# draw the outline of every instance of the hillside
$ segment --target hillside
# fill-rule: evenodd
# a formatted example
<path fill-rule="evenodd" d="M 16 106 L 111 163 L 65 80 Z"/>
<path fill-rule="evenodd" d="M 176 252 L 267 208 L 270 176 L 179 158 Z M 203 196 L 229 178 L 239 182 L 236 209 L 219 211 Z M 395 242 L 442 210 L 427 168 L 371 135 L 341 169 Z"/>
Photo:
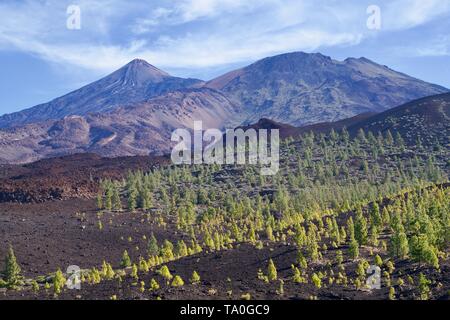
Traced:
<path fill-rule="evenodd" d="M 136 59 L 107 77 L 45 104 L 0 117 L 0 163 L 26 163 L 45 158 L 85 152 L 92 152 L 106 157 L 160 154 L 169 152 L 171 147 L 170 138 L 172 131 L 178 128 L 192 128 L 194 121 L 202 120 L 205 128 L 232 128 L 247 123 L 255 123 L 263 118 L 297 127 L 309 125 L 306 129 L 298 131 L 291 128 L 285 132 L 305 132 L 309 130 L 324 132 L 331 126 L 338 130 L 349 126 L 365 115 L 382 112 L 417 98 L 447 91 L 447 89 L 415 79 L 363 58 L 357 59 L 350 58 L 341 62 L 319 54 L 291 53 L 264 59 L 244 68 L 205 83 L 199 80 L 173 77 L 142 60 Z"/>
<path fill-rule="evenodd" d="M 222 91 L 242 104 L 250 122 L 255 122 L 262 118 L 268 118 L 276 121 L 298 126 L 323 122 L 332 122 L 368 112 L 374 112 L 379 113 L 412 100 L 426 96 L 447 92 L 445 88 L 416 79 L 383 66 L 364 58 L 357 59 L 351 58 L 341 61 L 334 60 L 321 54 L 309 54 L 301 52 L 294 52 L 264 59 L 242 69 L 233 71 L 208 82 L 206 86 Z"/>
<path fill-rule="evenodd" d="M 195 120 L 202 119 L 204 128 L 221 128 L 237 115 L 238 108 L 224 96 L 220 93 L 206 88 L 171 92 L 163 96 L 128 106 L 117 108 L 113 112 L 95 113 L 84 116 L 69 116 L 57 121 L 49 121 L 1 130 L 0 131 L 0 163 L 26 163 L 45 158 L 77 153 L 91 152 L 108 157 L 159 154 L 163 154 L 169 152 L 171 148 L 170 138 L 173 131 L 178 128 L 192 128 Z"/>
<path fill-rule="evenodd" d="M 44 121 L 61 119 L 67 116 L 75 115 L 84 116 L 90 113 L 98 113 L 112 110 L 120 106 L 141 102 L 153 97 L 162 95 L 168 92 L 189 87 L 202 82 L 196 79 L 185 79 L 171 76 L 167 73 L 151 65 L 145 61 L 140 59 L 135 59 L 120 69 L 105 77 L 80 89 L 58 98 L 48 103 L 43 104 L 18 112 L 0 117 L 0 128 L 5 128 Z"/>
<path fill-rule="evenodd" d="M 356 134 L 359 129 L 363 129 L 365 131 L 380 132 L 384 133 L 389 130 L 393 133 L 398 131 L 406 141 L 411 144 L 417 144 L 420 137 L 421 142 L 428 145 L 433 144 L 439 141 L 441 145 L 450 145 L 450 94 L 446 94 L 438 95 L 416 100 L 374 116 L 348 127 L 350 133 Z"/>

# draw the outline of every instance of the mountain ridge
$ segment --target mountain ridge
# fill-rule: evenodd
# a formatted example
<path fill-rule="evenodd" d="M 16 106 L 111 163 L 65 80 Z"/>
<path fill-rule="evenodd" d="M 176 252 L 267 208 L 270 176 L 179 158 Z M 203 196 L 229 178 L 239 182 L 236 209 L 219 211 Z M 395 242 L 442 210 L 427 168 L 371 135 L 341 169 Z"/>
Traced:
<path fill-rule="evenodd" d="M 232 71 L 207 82 L 205 86 L 210 87 L 223 92 L 241 103 L 249 116 L 249 122 L 255 122 L 262 118 L 267 118 L 297 126 L 301 126 L 325 121 L 331 122 L 351 117 L 366 112 L 381 112 L 415 99 L 449 91 L 440 85 L 430 84 L 376 63 L 366 58 L 348 58 L 342 62 L 318 53 L 309 54 L 302 52 L 293 52 L 263 59 L 243 68 Z"/>
<path fill-rule="evenodd" d="M 188 78 L 189 79 L 174 77 L 141 59 L 134 59 L 128 64 L 108 75 L 96 81 L 46 103 L 41 104 L 27 109 L 10 114 L 0 116 L 0 128 L 8 128 L 36 122 L 61 119 L 67 116 L 75 115 L 84 116 L 90 113 L 96 113 L 108 111 L 120 106 L 144 101 L 153 97 L 159 96 L 171 91 L 190 87 L 197 84 L 204 83 L 200 80 Z"/>
<path fill-rule="evenodd" d="M 15 163 L 31 162 L 43 158 L 83 152 L 94 152 L 107 157 L 160 154 L 171 148 L 170 135 L 173 130 L 180 128 L 192 128 L 194 121 L 203 120 L 205 128 L 233 128 L 265 118 L 296 127 L 312 126 L 316 129 L 327 128 L 329 124 L 343 119 L 337 128 L 354 116 L 372 113 L 379 113 L 407 102 L 431 93 L 448 92 L 448 89 L 418 80 L 375 63 L 366 58 L 349 58 L 344 61 L 337 61 L 321 54 L 291 53 L 260 60 L 244 68 L 232 71 L 220 77 L 207 82 L 196 79 L 186 79 L 174 77 L 141 59 L 136 59 L 104 78 L 52 101 L 23 111 L 0 117 L 0 162 Z"/>

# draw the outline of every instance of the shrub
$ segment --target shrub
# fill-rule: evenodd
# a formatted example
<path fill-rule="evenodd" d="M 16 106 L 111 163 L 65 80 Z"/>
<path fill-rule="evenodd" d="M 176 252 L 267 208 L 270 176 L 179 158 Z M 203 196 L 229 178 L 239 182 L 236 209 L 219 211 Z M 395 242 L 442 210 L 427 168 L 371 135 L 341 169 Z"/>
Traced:
<path fill-rule="evenodd" d="M 168 268 L 165 264 L 164 266 L 162 266 L 158 272 L 161 276 L 167 280 L 171 280 L 173 277 Z"/>
<path fill-rule="evenodd" d="M 182 279 L 179 275 L 176 275 L 173 280 L 171 286 L 174 287 L 180 287 L 184 285 L 184 281 Z"/>
<path fill-rule="evenodd" d="M 322 287 L 322 282 L 319 276 L 315 273 L 314 273 L 311 278 L 313 283 L 314 283 L 315 287 L 319 289 Z"/>
<path fill-rule="evenodd" d="M 127 250 L 125 250 L 122 257 L 121 263 L 121 267 L 126 268 L 131 266 L 131 260 L 128 254 Z"/>
<path fill-rule="evenodd" d="M 66 280 L 61 270 L 59 269 L 58 269 L 54 276 L 53 281 L 54 293 L 57 295 L 59 295 L 64 287 L 66 282 Z"/>
<path fill-rule="evenodd" d="M 200 281 L 200 277 L 196 271 L 193 271 L 193 273 L 191 277 L 190 281 L 192 284 L 199 283 Z"/>

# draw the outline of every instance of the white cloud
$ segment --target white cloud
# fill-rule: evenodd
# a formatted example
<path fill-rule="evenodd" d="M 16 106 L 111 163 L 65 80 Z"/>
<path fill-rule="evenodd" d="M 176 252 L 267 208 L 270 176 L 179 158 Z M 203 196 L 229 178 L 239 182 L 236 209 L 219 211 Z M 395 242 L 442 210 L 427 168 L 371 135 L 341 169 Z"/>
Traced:
<path fill-rule="evenodd" d="M 429 39 L 418 45 L 412 46 L 401 46 L 394 48 L 393 52 L 398 56 L 407 57 L 439 57 L 450 56 L 450 36 L 439 36 L 433 39 Z"/>
<path fill-rule="evenodd" d="M 450 14 L 450 0 L 397 0 L 388 3 L 382 12 L 385 23 L 384 24 L 385 28 L 390 29 L 407 29 L 417 27 L 435 19 Z"/>
<path fill-rule="evenodd" d="M 206 0 L 150 1 L 133 2 L 122 0 L 77 0 L 82 9 L 82 31 L 69 31 L 65 29 L 65 7 L 73 1 L 28 1 L 19 2 L 9 1 L 0 3 L 0 50 L 18 50 L 38 56 L 49 61 L 103 72 L 111 71 L 138 56 L 161 68 L 206 68 L 248 61 L 283 52 L 300 50 L 315 51 L 328 47 L 357 44 L 371 33 L 365 26 L 366 5 L 356 0 L 344 3 L 333 0 L 250 0 L 246 1 L 224 0 Z M 382 1 L 383 32 L 412 28 L 449 14 L 450 0 L 396 0 L 388 2 Z M 435 46 L 437 52 L 447 50 Z"/>

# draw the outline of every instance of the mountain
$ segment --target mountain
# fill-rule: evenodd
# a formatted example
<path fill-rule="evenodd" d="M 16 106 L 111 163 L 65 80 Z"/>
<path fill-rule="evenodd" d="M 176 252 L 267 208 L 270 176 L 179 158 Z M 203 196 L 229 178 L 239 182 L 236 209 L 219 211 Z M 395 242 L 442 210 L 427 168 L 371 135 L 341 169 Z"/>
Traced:
<path fill-rule="evenodd" d="M 299 132 L 294 127 L 312 125 L 305 130 L 317 130 L 326 131 L 329 126 L 340 128 L 351 125 L 357 118 L 336 123 L 336 121 L 366 114 L 381 112 L 415 99 L 449 91 L 444 88 L 415 79 L 363 58 L 359 59 L 350 58 L 341 62 L 319 54 L 290 53 L 261 60 L 245 68 L 237 70 L 205 83 L 200 80 L 173 77 L 142 60 L 136 59 L 108 76 L 71 93 L 47 103 L 22 111 L 0 117 L 0 163 L 26 163 L 45 158 L 77 153 L 91 152 L 108 157 L 159 154 L 170 152 L 172 144 L 170 138 L 172 131 L 178 128 L 192 128 L 194 120 L 202 120 L 205 128 L 233 128 L 246 123 L 254 123 L 263 118 L 270 119 L 274 123 L 288 123 L 291 127 L 285 129 L 286 133 Z"/>
<path fill-rule="evenodd" d="M 221 93 L 207 88 L 199 88 L 174 91 L 158 97 L 130 105 L 99 113 L 90 113 L 84 116 L 72 115 L 59 120 L 51 120 L 0 130 L 0 163 L 28 163 L 44 158 L 60 156 L 70 154 L 91 152 L 108 157 L 143 155 L 168 153 L 173 145 L 170 140 L 172 131 L 179 128 L 193 128 L 193 121 L 202 119 L 204 129 L 213 128 L 223 128 L 224 124 L 234 125 L 228 121 L 237 117 L 239 108 Z"/>
<path fill-rule="evenodd" d="M 356 59 L 350 58 L 343 61 L 337 61 L 321 54 L 309 54 L 301 52 L 294 52 L 264 59 L 244 68 L 233 71 L 208 82 L 205 86 L 221 91 L 242 105 L 249 122 L 255 122 L 262 118 L 267 118 L 297 126 L 322 122 L 332 122 L 368 112 L 381 112 L 418 98 L 448 92 L 446 88 L 424 82 L 375 63 L 365 58 Z"/>
<path fill-rule="evenodd" d="M 365 113 L 354 117 L 334 122 L 326 122 L 300 127 L 296 127 L 291 125 L 278 122 L 265 118 L 261 119 L 256 123 L 251 125 L 239 127 L 244 130 L 253 129 L 258 130 L 263 129 L 270 130 L 275 129 L 279 130 L 280 136 L 283 139 L 290 137 L 297 137 L 302 135 L 308 133 L 312 132 L 316 134 L 323 133 L 328 133 L 332 130 L 340 131 L 344 128 L 355 125 L 375 115 L 374 113 Z"/>
<path fill-rule="evenodd" d="M 80 89 L 47 103 L 36 106 L 29 109 L 0 117 L 0 128 L 5 128 L 43 121 L 61 119 L 67 116 L 75 115 L 84 116 L 90 113 L 97 113 L 107 111 L 123 105 L 128 105 L 146 100 L 152 97 L 160 96 L 168 92 L 189 87 L 196 85 L 202 84 L 202 81 L 195 79 L 185 79 L 171 76 L 165 72 L 160 70 L 141 59 L 135 59 L 123 67 L 109 75 L 99 80 Z"/>
<path fill-rule="evenodd" d="M 334 122 L 326 122 L 300 127 L 296 127 L 264 118 L 252 125 L 241 127 L 245 130 L 250 128 L 257 129 L 278 129 L 282 138 L 299 136 L 306 133 L 312 132 L 316 134 L 324 133 L 326 134 L 333 130 L 340 131 L 345 127 L 352 136 L 356 136 L 362 128 L 366 133 L 370 131 L 376 135 L 379 131 L 384 134 L 389 130 L 393 134 L 399 132 L 406 142 L 412 145 L 417 144 L 418 137 L 424 145 L 435 145 L 437 141 L 443 146 L 450 146 L 450 93 L 443 94 L 422 98 L 378 114 L 369 113 L 363 114 L 350 118 Z"/>
<path fill-rule="evenodd" d="M 408 144 L 417 144 L 418 137 L 425 144 L 432 145 L 437 141 L 444 146 L 450 146 L 450 93 L 427 97 L 410 102 L 354 124 L 348 127 L 349 132 L 354 135 L 361 129 L 375 133 L 379 132 L 386 133 L 389 129 L 392 133 L 399 132 Z"/>

